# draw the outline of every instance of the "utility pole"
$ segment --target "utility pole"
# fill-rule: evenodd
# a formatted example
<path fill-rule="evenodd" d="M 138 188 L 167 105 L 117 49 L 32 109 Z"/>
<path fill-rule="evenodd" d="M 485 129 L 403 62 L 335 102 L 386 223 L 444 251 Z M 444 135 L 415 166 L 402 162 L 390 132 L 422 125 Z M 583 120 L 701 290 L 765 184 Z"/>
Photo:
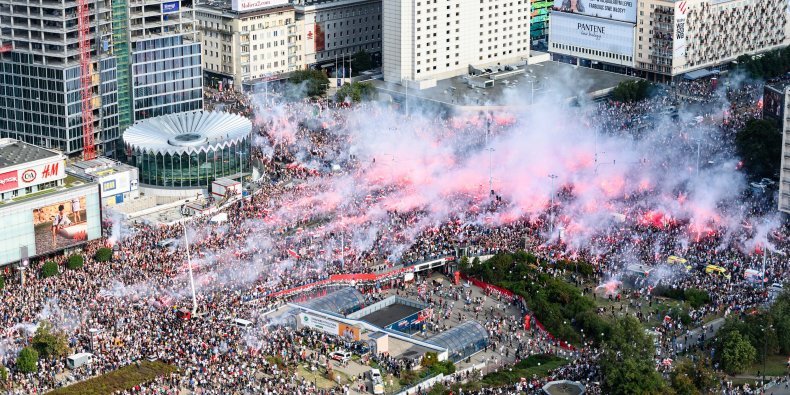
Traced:
<path fill-rule="evenodd" d="M 550 204 L 549 210 L 550 212 L 550 235 L 553 234 L 554 224 L 554 215 L 553 211 L 554 199 L 554 183 L 558 176 L 554 174 L 550 174 L 547 176 L 551 179 Z"/>
<path fill-rule="evenodd" d="M 193 272 L 189 247 L 189 243 L 187 237 L 187 232 L 186 225 L 182 224 L 184 231 L 184 236 L 187 259 L 188 270 L 190 282 L 191 289 L 192 303 L 192 316 L 195 316 L 197 312 L 197 305 L 195 289 L 194 281 Z"/>

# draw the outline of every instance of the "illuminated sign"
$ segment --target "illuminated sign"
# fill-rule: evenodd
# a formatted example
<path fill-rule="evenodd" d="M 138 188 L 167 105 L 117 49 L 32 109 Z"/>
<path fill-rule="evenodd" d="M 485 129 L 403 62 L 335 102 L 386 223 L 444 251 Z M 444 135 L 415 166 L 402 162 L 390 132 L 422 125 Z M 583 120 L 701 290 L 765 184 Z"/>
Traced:
<path fill-rule="evenodd" d="M 261 8 L 274 7 L 288 4 L 290 0 L 232 0 L 231 7 L 233 11 L 249 11 Z"/>
<path fill-rule="evenodd" d="M 178 1 L 174 1 L 172 2 L 162 3 L 161 8 L 161 12 L 163 13 L 167 13 L 179 11 L 180 7 L 180 3 Z"/>

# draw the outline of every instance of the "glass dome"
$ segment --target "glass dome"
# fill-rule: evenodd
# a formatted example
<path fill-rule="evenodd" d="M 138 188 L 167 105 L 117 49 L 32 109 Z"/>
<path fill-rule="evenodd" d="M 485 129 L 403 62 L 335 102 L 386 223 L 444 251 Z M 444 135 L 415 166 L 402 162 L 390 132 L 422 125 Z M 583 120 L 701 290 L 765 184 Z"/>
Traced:
<path fill-rule="evenodd" d="M 250 171 L 250 136 L 252 128 L 251 122 L 246 118 L 233 114 L 218 112 L 194 111 L 192 112 L 172 114 L 143 120 L 130 127 L 123 135 L 128 163 L 138 168 L 140 182 L 147 185 L 167 187 L 193 187 L 208 188 L 213 180 L 223 177 L 237 178 L 242 174 Z"/>

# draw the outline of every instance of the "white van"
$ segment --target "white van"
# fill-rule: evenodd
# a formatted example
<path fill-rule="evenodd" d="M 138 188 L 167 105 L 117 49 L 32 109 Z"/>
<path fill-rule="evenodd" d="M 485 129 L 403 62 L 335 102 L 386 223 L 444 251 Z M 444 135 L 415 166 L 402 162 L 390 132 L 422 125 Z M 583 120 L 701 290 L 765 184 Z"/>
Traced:
<path fill-rule="evenodd" d="M 377 395 L 384 394 L 385 391 L 383 381 L 381 374 L 379 370 L 374 368 L 369 371 L 369 375 L 372 383 L 373 393 Z"/>
<path fill-rule="evenodd" d="M 87 364 L 91 363 L 93 354 L 89 353 L 78 353 L 67 357 L 67 367 L 71 369 L 75 369 Z"/>

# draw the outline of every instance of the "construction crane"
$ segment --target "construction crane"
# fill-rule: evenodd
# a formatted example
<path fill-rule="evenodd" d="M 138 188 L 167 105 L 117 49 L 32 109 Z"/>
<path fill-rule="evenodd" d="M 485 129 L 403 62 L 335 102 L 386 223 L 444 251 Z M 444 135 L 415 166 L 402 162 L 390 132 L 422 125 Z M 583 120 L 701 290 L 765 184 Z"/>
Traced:
<path fill-rule="evenodd" d="M 96 151 L 94 139 L 94 124 L 92 97 L 92 68 L 91 49 L 89 33 L 90 33 L 90 18 L 89 13 L 88 0 L 78 0 L 78 31 L 81 79 L 81 96 L 83 128 L 83 160 L 91 160 L 96 158 Z"/>

